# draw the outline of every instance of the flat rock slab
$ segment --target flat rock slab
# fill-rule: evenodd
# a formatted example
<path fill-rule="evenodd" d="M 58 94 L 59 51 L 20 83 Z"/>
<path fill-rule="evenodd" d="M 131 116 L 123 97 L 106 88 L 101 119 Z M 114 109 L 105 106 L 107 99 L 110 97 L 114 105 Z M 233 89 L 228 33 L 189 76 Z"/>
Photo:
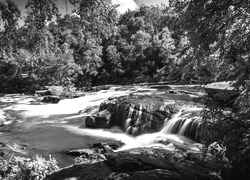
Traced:
<path fill-rule="evenodd" d="M 220 173 L 224 168 L 227 168 L 227 164 L 216 160 L 211 157 L 204 158 L 200 153 L 188 153 L 180 150 L 170 151 L 165 149 L 145 148 L 135 148 L 127 150 L 115 152 L 110 149 L 106 149 L 105 157 L 100 161 L 88 161 L 91 163 L 86 163 L 71 166 L 60 170 L 45 178 L 47 180 L 57 179 L 64 180 L 72 178 L 81 179 L 129 179 L 152 179 L 154 180 L 167 179 L 182 180 L 180 179 L 194 180 L 198 179 L 215 180 L 222 180 Z M 210 163 L 206 163 L 207 160 Z"/>
<path fill-rule="evenodd" d="M 173 149 L 152 147 L 142 147 L 129 149 L 121 151 L 113 151 L 112 145 L 119 147 L 123 144 L 119 142 L 104 143 L 99 143 L 92 146 L 90 151 L 84 151 L 88 154 L 82 157 L 83 163 L 75 165 L 60 170 L 45 178 L 45 180 L 60 179 L 66 180 L 71 178 L 74 179 L 114 179 L 127 180 L 125 179 L 142 180 L 150 179 L 155 180 L 168 179 L 179 180 L 183 179 L 190 180 L 204 179 L 209 180 L 221 180 L 221 171 L 226 172 L 229 168 L 229 164 L 220 160 L 208 153 L 204 153 L 201 151 L 193 151 L 190 146 L 196 146 L 196 144 L 184 145 L 180 146 L 175 144 L 173 145 L 177 148 Z"/>
<path fill-rule="evenodd" d="M 99 180 L 103 179 L 107 179 L 112 173 L 112 171 L 107 165 L 105 162 L 100 162 L 92 164 L 87 164 L 75 165 L 62 169 L 51 175 L 45 178 L 45 180 L 87 180 L 91 180 L 89 179 L 95 180 L 99 179 Z"/>
<path fill-rule="evenodd" d="M 106 157 L 108 162 L 109 162 L 112 169 L 117 172 L 145 171 L 151 170 L 162 169 L 168 170 L 174 174 L 179 174 L 179 176 L 187 177 L 188 179 L 221 179 L 219 174 L 221 169 L 226 168 L 226 163 L 218 161 L 214 157 L 210 156 L 204 156 L 200 153 L 194 152 L 190 152 L 192 151 L 187 152 L 179 150 L 173 150 L 175 151 L 165 149 L 143 148 L 134 148 L 136 149 L 131 149 L 123 151 L 112 153 L 107 153 Z M 215 176 L 215 175 L 219 177 L 217 178 Z"/>

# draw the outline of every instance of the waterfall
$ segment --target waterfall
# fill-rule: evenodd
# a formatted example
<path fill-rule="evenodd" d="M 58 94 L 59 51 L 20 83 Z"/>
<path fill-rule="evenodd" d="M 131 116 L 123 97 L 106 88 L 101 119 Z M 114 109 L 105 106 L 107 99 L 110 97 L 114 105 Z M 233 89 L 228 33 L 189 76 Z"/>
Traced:
<path fill-rule="evenodd" d="M 199 141 L 199 135 L 201 128 L 201 119 L 200 113 L 202 109 L 203 108 L 190 108 L 188 109 L 182 109 L 169 120 L 166 123 L 161 132 L 165 134 L 177 134 L 185 136 L 192 139 L 196 141 Z"/>
<path fill-rule="evenodd" d="M 139 130 L 138 126 L 142 117 L 143 109 L 142 105 L 137 106 L 139 107 L 128 105 L 127 106 L 125 109 L 128 108 L 128 113 L 126 116 L 126 110 L 124 117 L 127 119 L 124 122 L 122 129 L 128 134 L 135 135 L 139 134 Z"/>

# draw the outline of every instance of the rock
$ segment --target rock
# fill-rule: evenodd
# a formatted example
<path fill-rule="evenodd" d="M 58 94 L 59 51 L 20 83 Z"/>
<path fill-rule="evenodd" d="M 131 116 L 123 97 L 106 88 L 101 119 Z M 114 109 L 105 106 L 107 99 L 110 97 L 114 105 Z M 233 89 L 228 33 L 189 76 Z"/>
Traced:
<path fill-rule="evenodd" d="M 104 150 L 108 147 L 107 146 L 113 150 L 116 150 L 126 144 L 122 143 L 124 142 L 118 141 L 108 141 L 106 142 L 96 143 L 91 146 L 92 148 Z"/>
<path fill-rule="evenodd" d="M 86 114 L 84 113 L 91 114 L 97 114 L 99 111 L 99 105 L 95 105 L 97 106 L 92 106 L 85 108 L 82 110 L 78 111 L 79 114 Z"/>
<path fill-rule="evenodd" d="M 140 171 L 131 172 L 121 173 L 112 173 L 109 177 L 108 179 L 113 180 L 121 179 L 124 180 L 160 180 L 164 179 L 175 180 L 181 180 L 185 179 L 188 180 L 188 178 L 183 175 L 164 169 L 154 169 L 156 170 Z"/>
<path fill-rule="evenodd" d="M 1 147 L 0 151 L 1 149 L 0 153 L 1 151 L 3 155 L 4 153 L 5 155 L 10 153 L 11 152 L 15 153 L 15 155 L 23 156 L 24 155 L 28 155 L 28 152 L 26 148 L 28 146 L 24 145 L 20 145 L 12 142 L 0 142 L 0 149 Z"/>
<path fill-rule="evenodd" d="M 75 156 L 88 155 L 94 155 L 98 153 L 105 153 L 107 148 L 114 150 L 116 150 L 126 144 L 122 143 L 124 142 L 118 141 L 107 141 L 103 142 L 97 143 L 91 145 L 90 148 L 84 149 L 70 150 L 62 151 L 67 155 Z"/>
<path fill-rule="evenodd" d="M 36 91 L 35 92 L 36 96 L 48 96 L 53 95 L 51 91 L 47 90 L 38 90 Z"/>
<path fill-rule="evenodd" d="M 115 98 L 110 98 L 102 103 L 100 106 L 99 111 L 106 110 L 111 113 L 110 125 L 113 126 L 117 125 L 118 126 L 127 133 L 135 136 L 140 134 L 152 132 L 156 132 L 160 131 L 163 126 L 165 119 L 169 119 L 176 111 L 177 113 L 177 108 L 169 104 L 165 104 L 164 100 L 161 98 L 150 96 L 143 96 L 129 95 L 131 96 L 126 96 Z"/>
<path fill-rule="evenodd" d="M 47 96 L 43 98 L 42 101 L 42 102 L 49 103 L 58 103 L 61 99 L 55 96 Z"/>
<path fill-rule="evenodd" d="M 236 99 L 239 95 L 239 92 L 231 86 L 230 82 L 220 82 L 218 83 L 212 83 L 205 86 L 204 89 L 208 96 L 214 100 L 216 102 L 221 105 L 226 106 L 232 107 Z"/>
<path fill-rule="evenodd" d="M 157 180 L 166 179 L 183 180 L 181 179 L 193 180 L 197 179 L 218 180 L 222 180 L 220 173 L 229 169 L 229 163 L 221 161 L 209 154 L 205 154 L 202 152 L 190 151 L 190 149 L 176 146 L 176 149 L 170 150 L 165 148 L 143 147 L 136 148 L 115 152 L 111 149 L 112 145 L 116 144 L 120 147 L 120 142 L 106 142 L 104 143 L 98 143 L 91 146 L 91 150 L 89 151 L 84 150 L 85 154 L 77 161 L 78 164 L 60 170 L 45 178 L 45 180 L 60 179 L 113 179 L 118 180 L 129 179 L 133 180 L 150 179 Z M 192 145 L 196 147 L 196 144 Z M 92 151 L 94 147 L 95 151 Z"/>
<path fill-rule="evenodd" d="M 59 96 L 63 93 L 61 92 L 64 92 L 64 88 L 61 86 L 48 86 L 47 89 L 48 87 L 48 91 L 49 91 L 53 94 L 51 95 Z"/>
<path fill-rule="evenodd" d="M 78 94 L 80 93 L 75 91 L 74 87 L 65 88 L 61 86 L 48 86 L 44 87 L 48 89 L 43 90 L 39 90 L 35 91 L 34 96 L 53 96 L 61 98 L 59 99 L 72 98 L 77 98 L 84 95 L 81 93 L 82 94 Z"/>
<path fill-rule="evenodd" d="M 79 149 L 77 150 L 63 151 L 66 155 L 75 156 L 87 155 L 91 154 L 95 154 L 97 152 L 95 150 L 89 149 Z"/>
<path fill-rule="evenodd" d="M 64 88 L 61 86 L 46 86 L 44 90 L 36 90 L 35 93 L 36 94 L 39 96 L 49 96 L 53 95 L 55 96 L 59 96 L 63 93 L 61 92 L 64 92 Z"/>
<path fill-rule="evenodd" d="M 90 116 L 87 117 L 85 123 L 86 126 L 92 128 L 109 128 L 111 127 L 110 122 L 111 113 L 109 111 L 105 110 L 101 111 L 94 115 Z"/>
<path fill-rule="evenodd" d="M 227 164 L 222 162 L 218 161 L 212 157 L 205 156 L 206 158 L 200 153 L 188 153 L 180 150 L 170 151 L 166 149 L 142 148 L 131 149 L 107 154 L 106 157 L 112 170 L 116 172 L 135 172 L 156 170 L 161 169 L 168 170 L 168 176 L 178 177 L 178 179 L 180 175 L 183 179 L 221 179 L 220 175 L 220 171 L 225 168 L 227 168 Z"/>
<path fill-rule="evenodd" d="M 116 98 L 110 97 L 110 98 L 102 103 L 101 104 L 99 107 L 99 111 L 106 110 L 107 110 L 111 113 L 114 114 L 115 112 L 115 108 L 117 104 L 118 100 L 118 98 Z"/>
<path fill-rule="evenodd" d="M 107 179 L 112 172 L 112 171 L 107 165 L 105 162 L 96 162 L 98 163 L 88 164 L 83 164 L 70 166 L 60 170 L 46 177 L 44 180 L 67 180 L 71 179 L 80 180 L 88 180 L 92 179 L 95 180 L 99 179 L 99 180 L 103 179 Z"/>

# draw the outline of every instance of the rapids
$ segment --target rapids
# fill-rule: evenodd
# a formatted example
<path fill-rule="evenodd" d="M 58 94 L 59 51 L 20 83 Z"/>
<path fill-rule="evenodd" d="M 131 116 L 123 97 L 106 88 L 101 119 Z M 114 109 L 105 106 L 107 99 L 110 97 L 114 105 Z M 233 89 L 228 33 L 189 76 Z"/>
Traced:
<path fill-rule="evenodd" d="M 141 135 L 136 137 L 130 136 L 117 127 L 105 130 L 101 129 L 89 129 L 84 126 L 85 122 L 85 117 L 98 110 L 100 103 L 112 96 L 113 97 L 127 95 L 140 92 L 142 89 L 138 88 L 124 90 L 116 90 L 114 89 L 96 92 L 86 93 L 86 95 L 78 98 L 61 100 L 58 104 L 47 104 L 41 102 L 41 97 L 37 97 L 17 94 L 6 95 L 0 98 L 0 122 L 6 120 L 12 120 L 11 125 L 0 127 L 0 142 L 13 142 L 25 146 L 28 153 L 26 156 L 30 157 L 39 154 L 47 158 L 49 153 L 58 160 L 61 167 L 69 165 L 73 163 L 72 157 L 67 156 L 61 151 L 84 148 L 88 147 L 88 144 L 114 139 L 123 141 L 126 145 L 119 150 L 139 147 L 148 147 L 155 146 L 172 149 L 172 147 L 159 143 L 162 138 L 169 139 L 176 142 L 184 144 L 191 144 L 196 142 L 185 137 L 187 130 L 193 129 L 192 132 L 199 128 L 199 116 L 200 108 L 188 108 L 180 110 L 171 120 L 167 121 L 161 132 Z M 143 89 L 148 94 L 155 92 L 155 89 Z M 197 134 L 191 136 L 195 139 Z"/>

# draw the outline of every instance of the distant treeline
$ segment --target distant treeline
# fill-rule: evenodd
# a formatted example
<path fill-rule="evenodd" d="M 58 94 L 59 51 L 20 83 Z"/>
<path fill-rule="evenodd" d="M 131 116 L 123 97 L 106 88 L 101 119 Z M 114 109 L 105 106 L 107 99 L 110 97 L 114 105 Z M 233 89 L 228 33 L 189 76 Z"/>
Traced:
<path fill-rule="evenodd" d="M 129 11 L 122 15 L 118 15 L 115 6 L 107 4 L 100 0 L 90 1 L 71 1 L 75 8 L 73 14 L 66 14 L 63 18 L 60 14 L 54 0 L 39 1 L 37 0 L 28 0 L 26 7 L 27 13 L 22 27 L 18 27 L 17 23 L 21 15 L 17 5 L 12 1 L 8 0 L 5 2 L 0 2 L 0 10 L 3 29 L 0 33 L 1 40 L 0 45 L 0 69 L 1 91 L 8 91 L 16 90 L 37 85 L 41 86 L 46 85 L 56 85 L 84 87 L 93 85 L 110 84 L 124 84 L 173 80 L 182 83 L 194 83 L 201 80 L 204 76 L 211 76 L 211 68 L 197 63 L 192 58 L 193 51 L 190 47 L 189 37 L 181 23 L 179 10 L 173 6 L 142 6 L 136 11 Z M 56 21 L 51 22 L 52 18 Z"/>

